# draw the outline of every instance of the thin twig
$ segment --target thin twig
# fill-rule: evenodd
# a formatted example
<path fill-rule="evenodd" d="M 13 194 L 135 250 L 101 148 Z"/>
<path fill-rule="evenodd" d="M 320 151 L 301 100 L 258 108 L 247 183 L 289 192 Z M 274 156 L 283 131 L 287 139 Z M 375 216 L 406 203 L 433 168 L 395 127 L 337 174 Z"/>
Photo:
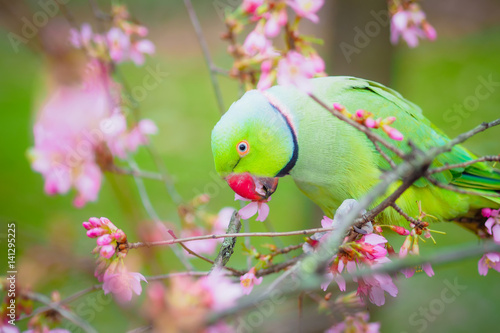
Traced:
<path fill-rule="evenodd" d="M 384 152 L 381 148 L 378 142 L 374 141 L 372 141 L 376 149 L 383 158 L 390 164 L 391 168 L 395 168 L 396 166 L 395 162 L 391 159 L 391 157 Z"/>
<path fill-rule="evenodd" d="M 199 254 L 192 250 L 182 243 L 179 243 L 183 249 L 187 251 L 190 254 L 200 259 L 213 265 L 215 264 L 213 260 L 210 259 L 203 256 L 204 255 Z M 226 269 L 237 275 L 243 275 L 244 273 L 238 270 L 234 269 L 230 267 L 223 267 Z M 169 230 L 169 232 L 174 239 L 178 239 L 173 232 L 174 231 Z"/>
<path fill-rule="evenodd" d="M 209 69 L 210 78 L 213 86 L 217 101 L 219 109 L 221 115 L 225 113 L 225 107 L 223 101 L 222 95 L 218 81 L 216 75 L 217 71 L 212 60 L 208 46 L 204 37 L 200 23 L 192 5 L 191 0 L 184 0 L 184 3 L 189 15 L 192 24 L 195 30 L 197 37 L 202 49 L 203 55 Z"/>
<path fill-rule="evenodd" d="M 137 176 L 133 176 L 136 183 L 142 202 L 145 209 L 148 214 L 153 220 L 157 226 L 160 226 L 160 230 L 164 230 L 165 226 L 160 219 L 149 198 L 149 196 L 142 180 L 142 179 Z M 171 248 L 177 257 L 187 269 L 191 270 L 195 269 L 189 261 L 184 252 L 176 247 Z M 130 166 L 134 170 L 139 170 L 138 166 L 131 157 L 128 161 Z M 164 233 L 163 231 L 164 236 L 168 236 Z"/>
<path fill-rule="evenodd" d="M 146 179 L 156 180 L 160 181 L 164 181 L 164 178 L 162 174 L 155 172 L 145 171 L 141 170 L 127 169 L 121 168 L 117 166 L 113 166 L 112 168 L 109 168 L 106 170 L 117 174 L 126 175 L 130 175 Z"/>
<path fill-rule="evenodd" d="M 464 168 L 470 165 L 481 162 L 493 162 L 500 161 L 500 155 L 491 155 L 487 156 L 484 156 L 476 159 L 461 163 L 453 164 L 448 164 L 444 166 L 437 168 L 429 169 L 427 173 L 427 175 L 429 175 L 452 169 L 459 168 Z"/>
<path fill-rule="evenodd" d="M 500 197 L 500 193 L 494 193 L 486 190 L 484 191 L 480 191 L 468 190 L 455 186 L 448 184 L 447 184 L 440 182 L 429 176 L 427 177 L 426 177 L 432 184 L 441 188 L 449 190 L 458 193 L 469 195 L 481 196 Z"/>
<path fill-rule="evenodd" d="M 333 108 L 330 107 L 313 94 L 308 95 L 315 101 L 339 119 L 344 121 L 365 134 L 371 141 L 379 142 L 397 155 L 401 158 L 405 158 L 405 153 L 401 150 L 384 139 L 377 134 L 366 127 L 352 120 Z"/>
<path fill-rule="evenodd" d="M 419 221 L 418 221 L 404 212 L 401 207 L 399 207 L 394 201 L 391 205 L 391 207 L 408 221 L 417 225 L 419 224 Z"/>
<path fill-rule="evenodd" d="M 278 250 L 272 251 L 272 255 L 281 254 L 287 254 L 292 251 L 299 249 L 301 249 L 303 246 L 303 244 L 299 244 L 295 245 L 291 245 L 287 247 L 276 249 Z"/>
<path fill-rule="evenodd" d="M 264 269 L 258 270 L 255 275 L 259 277 L 262 276 L 268 275 L 274 273 L 276 273 L 289 267 L 294 265 L 302 259 L 305 255 L 303 254 L 301 255 L 293 258 L 284 262 L 276 264 Z"/>
<path fill-rule="evenodd" d="M 265 232 L 243 233 L 238 233 L 216 234 L 207 235 L 190 237 L 168 240 L 159 241 L 151 242 L 142 242 L 128 243 L 128 248 L 131 249 L 143 247 L 164 246 L 173 244 L 178 243 L 183 243 L 193 241 L 211 239 L 226 238 L 249 237 L 278 237 L 300 235 L 304 235 L 313 234 L 317 232 L 323 232 L 332 231 L 332 228 L 315 228 L 309 229 L 295 231 L 281 232 Z"/>

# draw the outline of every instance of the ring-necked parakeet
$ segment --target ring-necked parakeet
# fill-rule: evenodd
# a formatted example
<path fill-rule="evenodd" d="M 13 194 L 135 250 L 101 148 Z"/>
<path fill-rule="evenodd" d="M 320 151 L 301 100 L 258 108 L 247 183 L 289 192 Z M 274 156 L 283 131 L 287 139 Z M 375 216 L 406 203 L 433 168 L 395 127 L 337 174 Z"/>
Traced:
<path fill-rule="evenodd" d="M 230 107 L 213 129 L 212 136 L 212 147 L 216 170 L 236 193 L 248 199 L 257 200 L 265 199 L 275 191 L 279 177 L 290 175 L 302 192 L 320 206 L 327 216 L 332 217 L 339 206 L 346 199 L 358 199 L 367 193 L 379 180 L 384 170 L 390 169 L 390 165 L 375 148 L 372 142 L 362 133 L 348 124 L 338 119 L 304 93 L 292 87 L 275 86 L 264 92 L 253 90 L 248 92 Z M 411 139 L 422 151 L 443 144 L 450 139 L 423 116 L 419 107 L 403 98 L 400 94 L 378 83 L 351 77 L 327 77 L 313 79 L 313 94 L 329 105 L 339 103 L 351 111 L 363 109 L 373 113 L 375 118 L 394 116 L 398 119 L 392 126 L 405 135 L 405 141 L 399 142 L 388 140 L 407 153 L 410 149 L 406 141 Z M 464 195 L 434 186 L 426 178 L 420 178 L 396 202 L 409 216 L 416 216 L 418 212 L 417 202 L 421 201 L 423 211 L 436 217 L 440 220 L 451 220 L 465 216 L 475 216 L 482 207 L 500 208 L 500 198 L 487 196 L 500 190 L 500 172 L 483 163 L 477 163 L 464 168 L 449 170 L 433 175 L 436 180 L 463 188 L 484 191 L 484 196 Z M 468 161 L 477 157 L 458 144 L 451 152 L 439 155 L 430 167 L 436 167 Z M 404 220 L 395 210 L 388 208 L 378 217 L 378 221 L 388 224 L 398 224 Z M 397 163 L 402 162 L 396 155 L 384 147 L 384 151 Z M 387 194 L 391 193 L 399 184 L 394 184 Z"/>

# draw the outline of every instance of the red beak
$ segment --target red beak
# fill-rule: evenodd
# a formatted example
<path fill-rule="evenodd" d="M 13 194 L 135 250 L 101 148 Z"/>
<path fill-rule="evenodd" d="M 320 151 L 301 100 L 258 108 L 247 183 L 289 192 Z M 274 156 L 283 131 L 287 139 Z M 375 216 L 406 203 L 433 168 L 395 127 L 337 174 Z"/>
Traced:
<path fill-rule="evenodd" d="M 225 178 L 232 190 L 239 195 L 247 199 L 254 201 L 258 201 L 265 200 L 272 195 L 275 191 L 277 187 L 278 183 L 278 178 L 255 177 L 248 173 L 243 173 L 239 174 L 232 174 Z"/>

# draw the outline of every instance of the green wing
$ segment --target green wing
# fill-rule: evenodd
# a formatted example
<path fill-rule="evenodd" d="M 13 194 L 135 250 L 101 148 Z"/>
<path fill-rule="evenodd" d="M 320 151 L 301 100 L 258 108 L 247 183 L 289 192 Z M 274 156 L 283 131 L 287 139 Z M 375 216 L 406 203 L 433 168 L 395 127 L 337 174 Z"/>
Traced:
<path fill-rule="evenodd" d="M 345 101 L 345 96 L 351 96 L 346 100 L 352 100 L 351 106 L 367 109 L 377 117 L 397 116 L 397 120 L 392 126 L 405 135 L 405 141 L 390 141 L 404 152 L 410 151 L 407 140 L 411 140 L 416 146 L 423 150 L 442 145 L 451 140 L 446 135 L 423 116 L 420 108 L 416 105 L 403 98 L 400 94 L 378 83 L 350 77 L 338 77 L 335 79 L 344 82 L 337 86 Z M 484 191 L 487 197 L 489 191 L 500 192 L 500 171 L 495 169 L 484 163 L 477 163 L 463 168 L 457 168 L 432 175 L 438 181 L 464 188 Z M 432 164 L 432 169 L 450 164 L 458 164 L 478 158 L 461 145 L 456 145 L 451 152 L 439 155 Z M 390 168 L 389 163 L 380 155 L 378 160 L 379 168 L 385 170 Z M 421 178 L 416 182 L 414 186 L 423 187 L 430 185 L 429 179 Z M 398 164 L 402 161 L 395 154 L 384 147 L 381 148 Z M 500 204 L 500 198 L 487 198 Z"/>

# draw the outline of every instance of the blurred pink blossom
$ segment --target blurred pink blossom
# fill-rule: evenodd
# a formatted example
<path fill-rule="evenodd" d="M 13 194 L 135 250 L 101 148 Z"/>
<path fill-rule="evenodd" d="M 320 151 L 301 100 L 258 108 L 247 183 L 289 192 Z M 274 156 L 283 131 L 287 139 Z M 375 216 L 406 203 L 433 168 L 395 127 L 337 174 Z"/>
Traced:
<path fill-rule="evenodd" d="M 277 11 L 275 10 L 270 13 L 266 13 L 265 17 L 267 20 L 264 27 L 264 31 L 266 36 L 270 38 L 273 38 L 279 35 L 281 28 L 287 24 L 288 18 L 285 8 Z"/>
<path fill-rule="evenodd" d="M 76 48 L 87 48 L 92 40 L 93 34 L 91 26 L 87 23 L 83 23 L 80 31 L 74 28 L 70 29 L 70 43 Z"/>
<path fill-rule="evenodd" d="M 130 301 L 132 298 L 133 293 L 140 295 L 142 291 L 141 280 L 147 282 L 145 278 L 142 274 L 135 272 L 128 272 L 122 261 L 117 264 L 115 270 L 108 269 L 104 275 L 102 288 L 105 294 L 112 293 L 118 301 L 122 303 Z"/>
<path fill-rule="evenodd" d="M 180 233 L 182 238 L 191 237 L 214 234 L 223 234 L 225 233 L 232 215 L 235 209 L 231 207 L 225 207 L 220 210 L 217 216 L 214 220 L 211 228 L 207 229 L 201 227 L 187 228 L 183 228 Z M 206 239 L 204 240 L 199 240 L 190 242 L 186 245 L 189 249 L 197 253 L 204 254 L 213 254 L 219 243 L 223 242 L 223 239 Z"/>
<path fill-rule="evenodd" d="M 155 47 L 154 43 L 149 40 L 145 39 L 144 39 L 132 42 L 129 52 L 129 57 L 135 64 L 139 66 L 144 64 L 145 60 L 145 59 L 144 55 L 147 54 L 151 55 L 155 53 Z"/>
<path fill-rule="evenodd" d="M 271 41 L 267 40 L 263 33 L 256 30 L 253 30 L 246 38 L 243 44 L 243 49 L 248 56 L 254 56 L 260 53 L 264 53 L 267 48 L 271 47 Z"/>
<path fill-rule="evenodd" d="M 240 285 L 231 281 L 221 270 L 217 270 L 206 276 L 202 277 L 198 282 L 201 287 L 209 297 L 209 306 L 212 310 L 221 311 L 235 305 L 237 300 L 243 295 L 243 291 Z"/>
<path fill-rule="evenodd" d="M 119 88 L 111 79 L 107 65 L 97 61 L 92 61 L 88 65 L 82 84 L 74 86 L 59 86 L 47 99 L 37 116 L 34 128 L 34 146 L 29 152 L 33 170 L 42 174 L 45 179 L 44 191 L 50 195 L 67 193 L 73 187 L 77 192 L 73 203 L 77 207 L 83 207 L 87 202 L 97 200 L 102 180 L 102 165 L 98 165 L 98 157 L 107 162 L 114 156 L 125 158 L 127 152 L 135 151 L 139 145 L 148 144 L 148 135 L 156 133 L 156 127 L 151 120 L 143 119 L 133 128 L 127 131 L 127 122 L 120 109 Z"/>
<path fill-rule="evenodd" d="M 119 63 L 124 61 L 127 59 L 130 47 L 131 41 L 130 43 L 130 38 L 121 28 L 114 27 L 110 29 L 106 35 L 106 39 L 108 44 L 109 53 L 110 57 L 114 62 Z"/>
<path fill-rule="evenodd" d="M 281 59 L 278 64 L 277 77 L 278 84 L 285 86 L 292 85 L 309 94 L 312 90 L 312 83 L 309 79 L 313 77 L 316 73 L 314 63 L 296 51 L 290 51 L 285 58 Z"/>
<path fill-rule="evenodd" d="M 346 332 L 367 333 L 376 333 L 380 332 L 380 323 L 376 322 L 370 323 L 368 322 L 369 318 L 368 312 L 359 312 L 351 315 L 347 315 L 343 321 L 336 324 L 324 332 L 327 333 L 342 333 Z"/>
<path fill-rule="evenodd" d="M 295 12 L 298 16 L 306 18 L 310 20 L 315 23 L 319 23 L 319 18 L 316 14 L 323 5 L 325 0 L 288 0 L 287 3 Z"/>
<path fill-rule="evenodd" d="M 271 87 L 276 77 L 276 71 L 272 71 L 272 61 L 270 60 L 266 60 L 262 62 L 261 67 L 261 75 L 259 81 L 257 85 L 257 89 L 262 91 L 267 89 Z"/>
<path fill-rule="evenodd" d="M 406 10 L 400 7 L 396 13 L 392 16 L 391 23 L 391 43 L 396 45 L 400 37 L 405 40 L 408 46 L 412 48 L 418 46 L 418 38 L 426 38 L 431 41 L 435 40 L 437 36 L 435 29 L 427 22 L 425 14 L 417 4 L 410 4 Z"/>
<path fill-rule="evenodd" d="M 254 14 L 254 13 L 258 7 L 260 7 L 264 2 L 264 0 L 243 0 L 242 7 L 245 12 L 250 14 Z"/>

